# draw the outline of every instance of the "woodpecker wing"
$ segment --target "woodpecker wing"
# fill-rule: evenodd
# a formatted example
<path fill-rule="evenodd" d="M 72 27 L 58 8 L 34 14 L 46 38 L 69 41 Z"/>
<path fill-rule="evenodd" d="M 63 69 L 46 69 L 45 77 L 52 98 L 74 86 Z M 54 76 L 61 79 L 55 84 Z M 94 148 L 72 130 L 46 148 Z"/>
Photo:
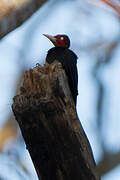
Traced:
<path fill-rule="evenodd" d="M 56 60 L 58 60 L 62 65 L 66 73 L 68 79 L 68 83 L 71 91 L 71 93 L 73 97 L 73 99 L 76 105 L 76 99 L 78 94 L 78 90 L 77 88 L 78 84 L 78 80 L 77 65 L 77 58 L 76 54 L 72 51 L 66 48 L 60 47 L 55 47 L 51 49 L 48 52 L 46 59 L 46 61 L 50 64 Z"/>
<path fill-rule="evenodd" d="M 67 59 L 65 70 L 68 78 L 68 81 L 70 88 L 75 104 L 76 104 L 76 100 L 78 93 L 78 79 L 77 64 L 77 56 L 70 50 L 66 50 L 68 51 L 65 59 Z"/>

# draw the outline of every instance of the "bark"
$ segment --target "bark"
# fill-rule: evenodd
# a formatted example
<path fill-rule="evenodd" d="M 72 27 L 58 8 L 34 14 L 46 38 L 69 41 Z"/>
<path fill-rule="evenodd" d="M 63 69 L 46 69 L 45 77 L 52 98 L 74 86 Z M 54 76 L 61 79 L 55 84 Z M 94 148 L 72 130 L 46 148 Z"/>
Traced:
<path fill-rule="evenodd" d="M 16 1 L 8 0 L 10 1 L 5 0 L 7 1 L 1 1 L 0 4 L 0 39 L 4 37 L 4 36 L 18 27 L 22 24 L 36 11 L 46 2 L 49 0 L 24 0 Z"/>
<path fill-rule="evenodd" d="M 46 64 L 42 67 L 43 66 L 38 65 L 34 68 L 27 71 L 24 76 L 24 81 L 19 94 L 20 95 L 14 96 L 12 108 L 16 119 L 21 129 L 26 145 L 31 157 L 35 167 L 37 173 L 40 180 L 98 180 L 99 178 L 96 171 L 96 167 L 90 145 L 80 122 L 77 116 L 76 110 L 74 104 L 68 85 L 66 76 L 64 71 L 60 63 L 56 62 L 50 65 Z"/>

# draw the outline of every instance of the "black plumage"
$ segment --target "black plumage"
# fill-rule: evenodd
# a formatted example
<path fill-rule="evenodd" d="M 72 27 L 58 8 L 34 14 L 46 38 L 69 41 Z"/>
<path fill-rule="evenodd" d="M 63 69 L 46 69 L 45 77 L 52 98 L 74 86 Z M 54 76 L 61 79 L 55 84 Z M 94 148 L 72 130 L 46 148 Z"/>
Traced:
<path fill-rule="evenodd" d="M 46 61 L 50 64 L 56 60 L 60 62 L 61 62 L 62 65 L 66 73 L 68 80 L 69 85 L 71 92 L 75 105 L 76 105 L 77 98 L 78 92 L 78 81 L 77 64 L 77 57 L 75 53 L 69 49 L 67 48 L 69 47 L 54 47 L 52 48 L 48 51 L 48 53 L 46 59 Z"/>

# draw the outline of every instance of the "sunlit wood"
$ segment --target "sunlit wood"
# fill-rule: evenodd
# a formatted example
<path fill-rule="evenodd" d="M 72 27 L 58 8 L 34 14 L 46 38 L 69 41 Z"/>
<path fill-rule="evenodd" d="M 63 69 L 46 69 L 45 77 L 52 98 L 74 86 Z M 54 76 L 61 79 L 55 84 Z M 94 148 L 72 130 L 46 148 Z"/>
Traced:
<path fill-rule="evenodd" d="M 7 34 L 13 30 L 18 27 L 22 24 L 37 10 L 46 2 L 48 1 L 46 0 L 1 0 L 0 3 L 0 39 L 4 37 Z"/>
<path fill-rule="evenodd" d="M 120 6 L 115 5 L 115 3 L 109 0 L 100 0 L 103 2 L 114 9 L 116 11 L 118 11 L 116 12 L 120 14 Z"/>

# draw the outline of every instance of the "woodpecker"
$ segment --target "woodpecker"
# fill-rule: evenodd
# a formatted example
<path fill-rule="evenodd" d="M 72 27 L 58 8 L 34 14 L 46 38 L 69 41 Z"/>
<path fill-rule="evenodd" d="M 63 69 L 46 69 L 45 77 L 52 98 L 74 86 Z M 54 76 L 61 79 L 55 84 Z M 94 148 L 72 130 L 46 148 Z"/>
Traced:
<path fill-rule="evenodd" d="M 50 64 L 56 60 L 60 62 L 62 65 L 63 69 L 64 69 L 68 79 L 69 89 L 70 87 L 71 93 L 75 104 L 76 106 L 78 91 L 78 80 L 77 63 L 77 56 L 73 51 L 69 49 L 70 45 L 70 40 L 68 36 L 63 34 L 58 35 L 54 36 L 49 35 L 45 34 L 42 34 L 45 36 L 53 43 L 55 47 L 52 48 L 48 51 L 46 59 L 47 63 L 48 63 Z"/>

